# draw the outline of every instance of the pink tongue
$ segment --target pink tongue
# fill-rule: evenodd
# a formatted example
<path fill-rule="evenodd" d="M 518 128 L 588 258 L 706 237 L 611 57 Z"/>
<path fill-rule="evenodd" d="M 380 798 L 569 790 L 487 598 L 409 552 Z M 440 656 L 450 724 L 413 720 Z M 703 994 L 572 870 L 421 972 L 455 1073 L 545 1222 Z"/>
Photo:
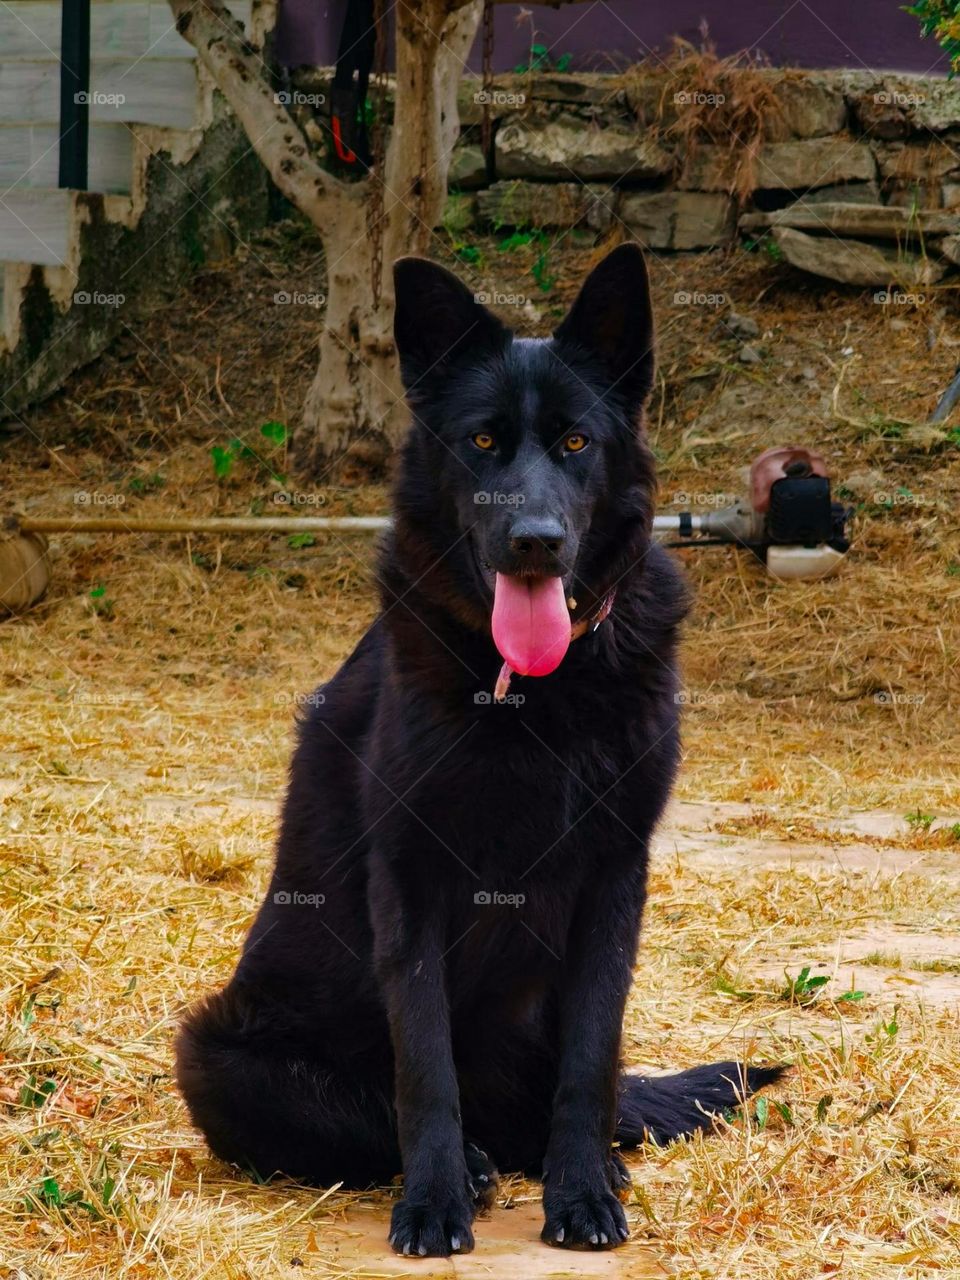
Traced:
<path fill-rule="evenodd" d="M 559 666 L 569 645 L 571 636 L 571 622 L 561 578 L 525 579 L 497 573 L 491 632 L 497 649 L 513 670 L 522 675 L 541 676 L 549 674 Z"/>

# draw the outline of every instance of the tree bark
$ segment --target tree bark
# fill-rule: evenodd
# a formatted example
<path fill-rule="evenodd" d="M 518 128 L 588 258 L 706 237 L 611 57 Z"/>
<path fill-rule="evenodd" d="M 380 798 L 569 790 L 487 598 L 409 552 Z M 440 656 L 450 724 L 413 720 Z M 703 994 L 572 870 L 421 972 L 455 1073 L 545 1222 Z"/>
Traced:
<path fill-rule="evenodd" d="M 271 87 L 264 62 L 241 24 L 219 0 L 169 0 L 179 34 L 196 48 L 198 56 L 233 109 L 259 158 L 268 170 L 275 184 L 316 226 L 323 215 L 333 216 L 344 185 L 327 173 L 310 154 L 308 142 Z"/>
<path fill-rule="evenodd" d="M 457 85 L 479 23 L 482 0 L 398 0 L 392 11 L 396 14 L 396 95 L 383 178 L 381 295 L 378 307 L 373 305 L 372 279 L 374 248 L 367 215 L 375 176 L 356 183 L 339 182 L 317 163 L 301 130 L 276 98 L 257 50 L 220 0 L 169 0 L 180 33 L 190 42 L 229 103 L 277 186 L 314 225 L 324 246 L 327 273 L 326 310 L 319 338 L 319 367 L 307 397 L 303 419 L 294 439 L 295 463 L 316 481 L 336 471 L 345 478 L 382 469 L 402 435 L 406 420 L 392 334 L 393 312 L 392 264 L 397 256 L 426 253 L 443 212 L 451 153 L 458 134 Z"/>
<path fill-rule="evenodd" d="M 372 296 L 373 245 L 365 221 L 371 180 L 347 187 L 340 218 L 323 231 L 328 283 L 326 321 L 319 340 L 319 368 L 307 397 L 296 457 L 304 470 L 317 476 L 341 458 L 346 479 L 355 471 L 381 469 L 402 436 L 407 420 L 393 340 L 393 261 L 406 254 L 426 254 L 444 209 L 451 153 L 459 131 L 456 89 L 480 20 L 481 0 L 457 6 L 449 0 L 400 0 L 396 7 L 396 83 L 394 119 L 386 155 L 382 220 L 381 300 L 375 308 Z"/>

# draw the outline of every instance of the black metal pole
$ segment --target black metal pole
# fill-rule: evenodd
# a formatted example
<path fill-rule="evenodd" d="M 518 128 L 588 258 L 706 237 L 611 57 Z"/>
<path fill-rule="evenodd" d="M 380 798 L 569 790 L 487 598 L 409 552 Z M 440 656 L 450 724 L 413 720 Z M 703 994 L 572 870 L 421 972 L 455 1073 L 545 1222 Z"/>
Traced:
<path fill-rule="evenodd" d="M 929 421 L 934 424 L 946 421 L 952 409 L 960 398 L 960 366 L 958 366 L 953 378 L 941 397 Z"/>
<path fill-rule="evenodd" d="M 87 185 L 90 72 L 90 0 L 62 0 L 61 43 L 59 154 L 59 187 L 64 188 L 85 189 Z"/>

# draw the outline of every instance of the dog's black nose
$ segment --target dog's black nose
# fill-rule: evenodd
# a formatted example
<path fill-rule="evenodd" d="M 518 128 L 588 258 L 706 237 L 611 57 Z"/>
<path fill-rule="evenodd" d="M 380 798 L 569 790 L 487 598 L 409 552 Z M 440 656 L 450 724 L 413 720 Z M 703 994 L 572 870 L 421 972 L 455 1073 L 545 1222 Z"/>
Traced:
<path fill-rule="evenodd" d="M 551 570 L 557 567 L 556 559 L 562 550 L 566 536 L 562 525 L 554 517 L 519 517 L 510 530 L 510 550 L 527 568 L 538 570 Z"/>

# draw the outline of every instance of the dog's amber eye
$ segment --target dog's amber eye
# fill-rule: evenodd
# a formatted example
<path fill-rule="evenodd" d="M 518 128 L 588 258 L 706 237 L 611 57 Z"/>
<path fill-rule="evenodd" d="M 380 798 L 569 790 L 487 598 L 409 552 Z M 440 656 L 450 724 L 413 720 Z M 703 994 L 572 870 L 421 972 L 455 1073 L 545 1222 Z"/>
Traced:
<path fill-rule="evenodd" d="M 588 442 L 587 438 L 583 434 L 575 433 L 567 437 L 564 442 L 564 447 L 565 451 L 573 453 L 582 451 L 586 446 Z"/>
<path fill-rule="evenodd" d="M 495 439 L 490 433 L 481 432 L 472 436 L 472 442 L 480 449 L 486 451 L 492 450 L 495 446 Z"/>

